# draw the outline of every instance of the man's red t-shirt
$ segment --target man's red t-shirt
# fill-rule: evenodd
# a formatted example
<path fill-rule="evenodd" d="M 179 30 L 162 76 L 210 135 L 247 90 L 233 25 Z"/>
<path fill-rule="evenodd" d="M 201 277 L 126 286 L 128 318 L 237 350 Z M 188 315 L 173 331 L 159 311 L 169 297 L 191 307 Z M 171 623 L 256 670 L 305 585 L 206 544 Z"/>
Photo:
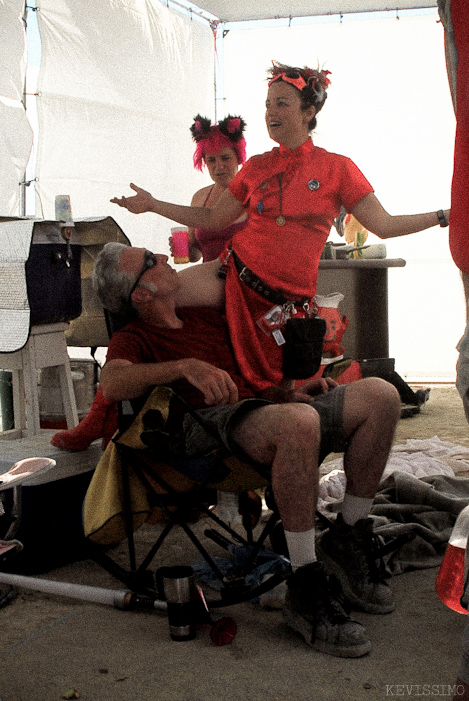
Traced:
<path fill-rule="evenodd" d="M 153 325 L 137 320 L 131 322 L 121 330 L 113 334 L 108 347 L 107 360 L 124 359 L 136 364 L 143 363 L 154 363 L 189 358 L 195 358 L 206 362 L 226 371 L 237 385 L 240 400 L 256 396 L 240 374 L 233 353 L 224 316 L 217 310 L 210 308 L 182 308 L 177 310 L 177 315 L 184 323 L 184 327 L 176 329 Z M 187 381 L 179 380 L 171 385 L 174 390 L 194 407 L 199 408 L 205 406 L 202 393 Z"/>

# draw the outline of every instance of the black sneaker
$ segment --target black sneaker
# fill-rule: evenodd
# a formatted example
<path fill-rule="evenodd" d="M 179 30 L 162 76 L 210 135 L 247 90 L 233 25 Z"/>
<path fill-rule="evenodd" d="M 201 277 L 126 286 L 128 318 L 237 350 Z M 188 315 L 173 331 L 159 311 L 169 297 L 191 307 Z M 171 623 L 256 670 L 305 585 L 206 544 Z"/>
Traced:
<path fill-rule="evenodd" d="M 389 585 L 385 582 L 384 569 L 381 562 L 379 567 L 376 558 L 379 545 L 373 531 L 373 523 L 371 518 L 359 520 L 353 527 L 346 524 L 343 520 L 342 515 L 338 514 L 336 521 L 331 523 L 328 530 L 319 537 L 317 543 L 317 552 L 328 572 L 335 575 L 341 584 L 345 599 L 352 607 L 365 612 L 375 614 L 383 614 L 392 612 L 395 607 L 393 595 Z"/>
<path fill-rule="evenodd" d="M 371 644 L 362 625 L 350 619 L 338 597 L 339 583 L 328 576 L 319 561 L 299 568 L 287 581 L 287 591 L 283 608 L 283 618 L 290 627 L 301 634 L 309 645 L 317 651 L 340 657 L 360 657 L 370 652 Z"/>

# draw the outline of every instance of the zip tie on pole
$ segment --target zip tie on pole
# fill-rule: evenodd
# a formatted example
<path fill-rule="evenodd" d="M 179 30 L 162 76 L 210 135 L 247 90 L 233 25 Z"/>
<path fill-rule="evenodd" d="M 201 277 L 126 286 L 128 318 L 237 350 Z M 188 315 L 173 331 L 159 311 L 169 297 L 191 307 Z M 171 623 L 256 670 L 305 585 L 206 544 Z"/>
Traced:
<path fill-rule="evenodd" d="M 33 183 L 38 181 L 38 178 L 35 178 L 30 180 L 19 182 L 20 187 L 21 186 L 23 186 L 23 185 L 27 187 L 31 185 Z"/>

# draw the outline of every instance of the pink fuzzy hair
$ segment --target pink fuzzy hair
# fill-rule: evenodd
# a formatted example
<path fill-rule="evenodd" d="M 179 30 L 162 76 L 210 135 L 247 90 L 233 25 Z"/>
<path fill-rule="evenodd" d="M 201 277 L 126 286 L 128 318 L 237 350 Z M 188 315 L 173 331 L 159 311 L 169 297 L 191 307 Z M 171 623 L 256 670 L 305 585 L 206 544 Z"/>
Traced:
<path fill-rule="evenodd" d="M 239 166 L 246 161 L 246 143 L 242 132 L 245 126 L 244 122 L 241 118 L 229 116 L 218 124 L 211 126 L 210 121 L 197 115 L 191 130 L 193 138 L 196 142 L 196 147 L 193 159 L 194 166 L 197 170 L 202 171 L 205 161 L 206 155 L 214 155 L 226 147 L 231 148 L 235 151 Z"/>

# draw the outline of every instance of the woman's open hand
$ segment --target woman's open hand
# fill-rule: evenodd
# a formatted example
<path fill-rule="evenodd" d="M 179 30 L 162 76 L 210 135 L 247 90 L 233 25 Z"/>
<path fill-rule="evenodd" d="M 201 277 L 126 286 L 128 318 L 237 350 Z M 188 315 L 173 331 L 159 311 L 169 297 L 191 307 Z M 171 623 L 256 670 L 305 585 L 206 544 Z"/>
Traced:
<path fill-rule="evenodd" d="M 109 201 L 125 208 L 129 211 L 136 214 L 153 211 L 153 206 L 155 201 L 152 194 L 132 183 L 130 183 L 131 189 L 135 191 L 136 195 L 129 197 L 113 198 Z"/>

